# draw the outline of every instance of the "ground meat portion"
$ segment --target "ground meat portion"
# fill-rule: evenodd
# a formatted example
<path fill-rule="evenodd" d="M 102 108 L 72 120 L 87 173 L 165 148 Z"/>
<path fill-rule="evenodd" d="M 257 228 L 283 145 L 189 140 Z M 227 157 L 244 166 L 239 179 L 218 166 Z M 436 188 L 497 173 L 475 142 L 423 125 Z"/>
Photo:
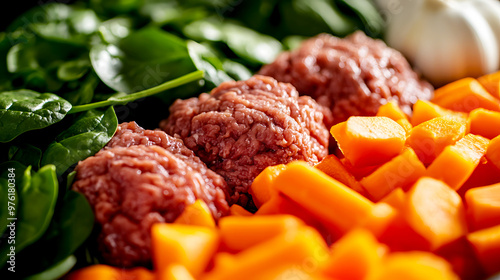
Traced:
<path fill-rule="evenodd" d="M 227 187 L 222 177 L 213 172 L 191 152 L 182 145 L 182 141 L 169 136 L 161 131 L 150 131 L 142 129 L 134 123 L 121 124 L 115 136 L 107 146 L 95 155 L 80 162 L 76 168 L 77 173 L 73 189 L 84 194 L 93 208 L 97 224 L 100 231 L 97 242 L 103 257 L 110 264 L 126 267 L 151 264 L 150 231 L 152 224 L 160 222 L 173 222 L 182 212 L 187 205 L 194 203 L 196 199 L 202 199 L 207 205 L 216 219 L 226 214 L 228 210 L 225 191 Z"/>
<path fill-rule="evenodd" d="M 321 34 L 304 42 L 297 50 L 282 53 L 273 63 L 265 66 L 260 70 L 259 74 L 271 76 L 282 82 L 288 82 L 295 86 L 300 94 L 310 95 L 320 104 L 331 109 L 333 119 L 329 118 L 325 119 L 327 126 L 344 121 L 351 115 L 375 115 L 380 105 L 385 103 L 389 100 L 396 100 L 404 112 L 410 115 L 412 106 L 418 99 L 430 100 L 433 90 L 432 86 L 418 77 L 402 54 L 386 45 L 383 41 L 369 38 L 363 32 L 359 31 L 343 39 L 325 34 Z"/>
<path fill-rule="evenodd" d="M 232 192 L 230 203 L 238 203 L 245 206 L 247 190 L 255 178 L 265 167 L 295 160 L 304 160 L 312 164 L 317 163 L 328 154 L 329 133 L 323 123 L 323 116 L 317 103 L 308 96 L 299 97 L 295 88 L 291 84 L 277 82 L 274 78 L 257 75 L 246 81 L 224 82 L 209 94 L 203 93 L 197 98 L 176 101 L 170 108 L 170 116 L 159 124 L 168 134 L 181 138 L 188 148 L 192 149 L 211 169 L 224 177 Z"/>
<path fill-rule="evenodd" d="M 118 126 L 117 130 L 112 138 L 106 146 L 106 148 L 117 147 L 128 147 L 136 145 L 155 145 L 160 146 L 175 154 L 179 154 L 187 157 L 191 157 L 194 161 L 202 162 L 194 153 L 194 152 L 185 146 L 182 140 L 168 135 L 163 131 L 158 129 L 154 130 L 144 129 L 135 122 L 126 122 L 122 123 Z"/>

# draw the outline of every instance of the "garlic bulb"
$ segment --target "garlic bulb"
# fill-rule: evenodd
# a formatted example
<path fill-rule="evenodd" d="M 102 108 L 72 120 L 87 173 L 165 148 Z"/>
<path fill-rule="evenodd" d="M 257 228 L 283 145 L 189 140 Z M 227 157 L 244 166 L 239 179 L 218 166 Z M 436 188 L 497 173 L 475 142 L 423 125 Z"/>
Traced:
<path fill-rule="evenodd" d="M 385 37 L 387 44 L 403 53 L 416 69 L 435 86 L 440 86 L 446 83 L 465 77 L 475 77 L 498 70 L 500 65 L 500 1 L 494 0 L 376 0 L 379 7 L 387 19 L 387 27 Z"/>

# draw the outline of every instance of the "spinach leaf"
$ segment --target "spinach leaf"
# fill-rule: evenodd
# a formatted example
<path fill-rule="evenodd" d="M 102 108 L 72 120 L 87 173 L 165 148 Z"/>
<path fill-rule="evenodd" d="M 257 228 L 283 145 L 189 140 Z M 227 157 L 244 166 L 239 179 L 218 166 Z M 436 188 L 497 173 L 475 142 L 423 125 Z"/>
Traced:
<path fill-rule="evenodd" d="M 383 19 L 381 15 L 377 10 L 373 2 L 369 0 L 337 0 L 340 5 L 344 5 L 350 9 L 358 17 L 361 22 L 358 27 L 363 30 L 368 36 L 377 37 L 381 37 L 385 24 Z"/>
<path fill-rule="evenodd" d="M 91 66 L 89 61 L 86 57 L 82 58 L 65 62 L 60 65 L 57 70 L 57 76 L 60 80 L 67 81 L 71 81 L 79 79 L 85 75 L 89 70 Z"/>
<path fill-rule="evenodd" d="M 49 145 L 42 158 L 42 165 L 51 164 L 56 165 L 57 174 L 60 176 L 70 167 L 77 162 L 95 154 L 106 145 L 116 131 L 118 124 L 118 120 L 112 107 L 104 111 L 92 110 L 86 112 L 82 115 L 66 130 L 56 137 L 55 141 Z"/>
<path fill-rule="evenodd" d="M 59 96 L 49 93 L 42 94 L 29 90 L 18 90 L 14 91 L 9 91 L 0 93 L 0 131 L 3 131 L 0 135 L 0 142 L 6 142 L 10 141 L 19 135 L 27 131 L 44 128 L 62 120 L 66 114 L 72 107 L 70 103 Z"/>
<path fill-rule="evenodd" d="M 252 75 L 252 72 L 246 67 L 242 64 L 231 60 L 229 59 L 225 59 L 222 63 L 223 70 L 231 77 L 235 80 L 245 80 L 249 79 Z"/>
<path fill-rule="evenodd" d="M 18 255 L 18 262 L 20 267 L 22 267 L 25 275 L 36 274 L 42 272 L 70 256 L 77 250 L 91 234 L 94 223 L 94 214 L 86 198 L 80 193 L 73 191 L 69 191 L 65 196 L 59 208 L 57 208 L 51 223 L 43 237 L 38 240 L 38 242 L 28 247 Z M 41 254 L 45 255 L 43 259 L 38 258 Z"/>
<path fill-rule="evenodd" d="M 58 191 L 58 183 L 55 171 L 55 166 L 48 165 L 41 168 L 38 172 L 31 174 L 31 167 L 27 167 L 22 178 L 22 184 L 16 185 L 19 197 L 18 212 L 16 223 L 15 252 L 18 253 L 27 246 L 35 242 L 44 234 L 48 227 L 52 218 L 57 199 Z M 11 244 L 3 243 L 0 247 L 0 266 L 5 265 L 7 258 L 7 253 L 10 249 Z"/>
<path fill-rule="evenodd" d="M 186 36 L 194 40 L 219 41 L 223 42 L 237 55 L 248 63 L 256 65 L 271 63 L 279 53 L 283 50 L 280 42 L 273 37 L 259 33 L 253 30 L 229 21 L 219 21 L 213 18 L 211 19 L 205 19 L 194 22 L 184 27 L 183 32 Z"/>
<path fill-rule="evenodd" d="M 188 41 L 187 45 L 190 56 L 197 68 L 204 71 L 204 78 L 206 82 L 207 81 L 209 89 L 217 86 L 221 83 L 227 81 L 233 80 L 223 69 L 223 65 L 219 58 L 205 46 L 194 41 Z"/>
<path fill-rule="evenodd" d="M 31 168 L 28 167 L 25 172 L 25 178 L 28 178 L 29 184 L 23 189 L 18 190 L 20 203 L 19 202 L 18 226 L 16 234 L 16 251 L 20 251 L 40 238 L 44 233 L 48 227 L 53 215 L 58 193 L 58 183 L 55 171 L 55 166 L 51 165 L 47 165 L 42 167 L 39 171 L 31 175 Z"/>
<path fill-rule="evenodd" d="M 100 81 L 94 72 L 90 72 L 92 73 L 87 74 L 83 80 L 74 81 L 68 84 L 68 91 L 62 94 L 61 96 L 71 103 L 73 106 L 85 104 L 89 103 L 93 100 L 96 87 L 97 87 Z"/>
<path fill-rule="evenodd" d="M 30 38 L 35 34 L 49 40 L 64 42 L 77 45 L 87 45 L 89 41 L 89 36 L 93 34 L 97 29 L 100 21 L 94 11 L 90 9 L 84 9 L 76 7 L 76 5 L 67 5 L 60 3 L 50 3 L 45 5 L 40 5 L 28 11 L 19 17 L 8 27 L 8 31 L 12 32 L 25 33 L 24 38 Z"/>
<path fill-rule="evenodd" d="M 189 55 L 186 44 L 183 40 L 173 35 L 156 28 L 149 27 L 140 30 L 122 39 L 116 44 L 97 44 L 92 47 L 90 51 L 90 56 L 93 68 L 102 81 L 108 86 L 115 90 L 127 93 L 135 92 L 156 86 L 168 80 L 176 78 L 182 75 L 197 70 Z"/>
<path fill-rule="evenodd" d="M 102 23 L 99 27 L 99 34 L 103 41 L 110 44 L 115 44 L 132 33 L 133 23 L 132 19 L 127 17 L 119 16 L 121 17 L 116 17 L 108 20 Z"/>
<path fill-rule="evenodd" d="M 72 255 L 55 264 L 46 270 L 42 272 L 24 278 L 24 280 L 39 280 L 54 279 L 58 279 L 65 275 L 66 274 L 73 268 L 77 261 L 77 258 Z"/>
<path fill-rule="evenodd" d="M 356 25 L 352 18 L 345 15 L 337 6 L 334 1 L 322 0 L 293 0 L 291 1 L 284 1 L 280 8 L 282 19 L 282 23 L 286 31 L 284 33 L 305 36 L 313 36 L 322 32 L 327 32 L 335 34 L 338 36 L 344 36 L 356 30 Z"/>
<path fill-rule="evenodd" d="M 36 171 L 40 166 L 40 162 L 42 155 L 42 151 L 38 148 L 32 145 L 25 143 L 18 145 L 14 145 L 9 148 L 8 154 L 9 160 L 19 162 L 27 166 L 32 166 Z"/>

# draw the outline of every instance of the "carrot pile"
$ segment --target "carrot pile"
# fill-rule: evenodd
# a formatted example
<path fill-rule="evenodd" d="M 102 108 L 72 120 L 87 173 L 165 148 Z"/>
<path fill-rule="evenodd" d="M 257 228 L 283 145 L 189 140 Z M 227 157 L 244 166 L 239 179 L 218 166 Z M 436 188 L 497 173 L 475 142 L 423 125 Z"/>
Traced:
<path fill-rule="evenodd" d="M 155 224 L 152 229 L 153 271 L 141 268 L 125 270 L 104 265 L 95 265 L 74 272 L 67 278 L 72 280 L 89 279 L 241 279 L 369 279 L 482 279 L 500 272 L 500 100 L 500 72 L 474 79 L 468 78 L 457 81 L 436 90 L 434 99 L 429 102 L 420 100 L 415 104 L 413 115 L 409 118 L 392 102 L 382 105 L 376 117 L 353 117 L 330 128 L 339 148 L 339 155 L 330 155 L 314 167 L 300 161 L 266 168 L 253 182 L 250 191 L 258 211 L 252 214 L 236 204 L 231 207 L 230 215 L 215 222 L 207 206 L 200 200 L 189 206 L 173 224 Z"/>

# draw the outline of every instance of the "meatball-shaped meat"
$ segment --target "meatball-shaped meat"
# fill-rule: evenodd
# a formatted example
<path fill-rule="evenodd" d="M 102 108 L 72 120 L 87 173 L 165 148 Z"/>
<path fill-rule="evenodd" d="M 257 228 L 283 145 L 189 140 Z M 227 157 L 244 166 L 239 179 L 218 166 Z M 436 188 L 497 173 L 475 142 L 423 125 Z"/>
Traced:
<path fill-rule="evenodd" d="M 351 115 L 375 115 L 380 105 L 384 104 L 389 100 L 396 100 L 404 112 L 410 115 L 412 106 L 418 99 L 430 100 L 433 90 L 432 86 L 418 77 L 402 54 L 386 45 L 383 41 L 369 38 L 363 32 L 359 31 L 343 39 L 331 35 L 321 34 L 304 42 L 297 50 L 282 53 L 273 63 L 265 66 L 260 70 L 259 74 L 271 76 L 282 82 L 288 82 L 295 86 L 300 94 L 310 95 L 320 104 L 332 110 L 333 119 L 326 119 L 327 126 L 344 121 Z"/>
<path fill-rule="evenodd" d="M 202 199 L 208 206 L 215 218 L 219 218 L 229 210 L 224 191 L 226 187 L 224 180 L 193 155 L 186 156 L 178 152 L 180 140 L 172 138 L 161 131 L 150 131 L 144 130 L 133 123 L 120 125 L 120 130 L 110 143 L 112 147 L 106 147 L 95 155 L 80 162 L 76 168 L 77 174 L 73 189 L 84 194 L 93 208 L 100 231 L 98 238 L 98 245 L 104 259 L 111 264 L 126 267 L 149 264 L 151 260 L 150 230 L 152 225 L 159 222 L 173 222 L 182 212 L 186 206 L 193 203 L 197 199 Z M 153 141 L 147 145 L 128 145 L 138 139 L 145 139 L 149 137 Z M 159 143 L 164 143 L 166 147 L 175 147 L 170 150 Z M 139 132 L 133 132 L 134 125 Z M 188 149 L 180 147 L 181 150 Z"/>
<path fill-rule="evenodd" d="M 278 82 L 273 78 L 257 75 L 246 81 L 226 82 L 214 89 L 210 94 L 204 93 L 197 98 L 176 101 L 170 108 L 170 116 L 159 124 L 168 134 L 181 138 L 188 148 L 192 149 L 211 169 L 224 177 L 232 192 L 230 203 L 238 203 L 245 206 L 247 201 L 246 193 L 254 178 L 267 166 L 290 162 L 294 160 L 304 160 L 314 165 L 328 154 L 329 133 L 323 123 L 323 116 L 316 102 L 308 96 L 299 97 L 298 93 L 292 85 Z"/>

